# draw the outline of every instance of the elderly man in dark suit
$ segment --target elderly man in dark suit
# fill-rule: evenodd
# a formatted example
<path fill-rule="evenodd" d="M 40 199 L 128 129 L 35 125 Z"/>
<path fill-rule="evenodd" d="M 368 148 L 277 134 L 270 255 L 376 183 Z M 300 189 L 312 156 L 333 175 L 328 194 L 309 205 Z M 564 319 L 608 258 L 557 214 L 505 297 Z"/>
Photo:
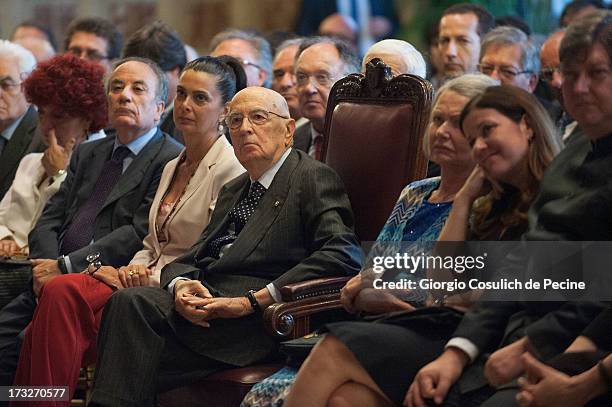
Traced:
<path fill-rule="evenodd" d="M 328 37 L 313 37 L 303 41 L 298 49 L 295 66 L 296 76 L 296 87 L 298 95 L 299 107 L 303 117 L 309 119 L 311 123 L 300 126 L 295 133 L 295 148 L 306 152 L 317 160 L 322 160 L 321 156 L 327 104 L 331 89 L 336 81 L 351 73 L 358 73 L 360 69 L 360 62 L 356 55 L 344 41 Z"/>
<path fill-rule="evenodd" d="M 42 152 L 45 147 L 40 136 L 37 131 L 37 115 L 36 111 L 27 101 L 21 87 L 21 82 L 24 75 L 28 75 L 37 63 L 31 52 L 21 46 L 4 40 L 0 40 L 0 186 L 0 199 L 4 196 L 12 183 L 21 158 L 31 152 Z"/>
<path fill-rule="evenodd" d="M 261 317 L 262 310 L 279 299 L 278 289 L 287 284 L 328 275 L 350 275 L 358 272 L 364 258 L 353 231 L 353 217 L 348 199 L 338 175 L 330 168 L 291 148 L 295 125 L 289 114 L 287 103 L 280 94 L 264 88 L 250 87 L 236 94 L 230 105 L 226 118 L 236 155 L 248 172 L 225 185 L 220 195 L 210 223 L 198 242 L 190 251 L 162 270 L 161 289 L 141 287 L 122 290 L 112 296 L 105 309 L 98 341 L 99 352 L 92 404 L 114 406 L 153 405 L 155 392 L 224 369 L 251 364 L 263 360 L 275 350 L 275 342 L 265 333 Z"/>
<path fill-rule="evenodd" d="M 6 306 L 0 314 L 0 381 L 10 380 L 17 359 L 18 335 L 30 321 L 36 305 L 35 298 L 46 282 L 58 275 L 69 272 L 80 272 L 86 268 L 92 255 L 101 263 L 117 267 L 127 264 L 136 252 L 142 248 L 142 241 L 148 231 L 148 213 L 165 164 L 180 153 L 180 145 L 156 127 L 164 110 L 167 94 L 167 83 L 163 73 L 152 61 L 136 58 L 128 58 L 118 63 L 108 82 L 109 123 L 116 129 L 116 135 L 79 146 L 72 155 L 67 176 L 60 189 L 49 201 L 35 227 L 29 236 L 30 255 L 33 259 L 33 290 L 27 290 Z"/>

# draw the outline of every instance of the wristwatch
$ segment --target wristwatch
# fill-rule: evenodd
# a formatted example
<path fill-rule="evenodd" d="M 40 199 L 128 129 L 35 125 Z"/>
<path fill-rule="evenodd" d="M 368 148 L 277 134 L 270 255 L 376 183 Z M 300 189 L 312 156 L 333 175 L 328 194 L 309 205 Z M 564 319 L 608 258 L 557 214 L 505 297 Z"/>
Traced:
<path fill-rule="evenodd" d="M 249 301 L 252 308 L 255 313 L 261 313 L 262 310 L 260 305 L 257 301 L 255 297 L 255 291 L 253 290 L 249 290 L 245 295 Z"/>

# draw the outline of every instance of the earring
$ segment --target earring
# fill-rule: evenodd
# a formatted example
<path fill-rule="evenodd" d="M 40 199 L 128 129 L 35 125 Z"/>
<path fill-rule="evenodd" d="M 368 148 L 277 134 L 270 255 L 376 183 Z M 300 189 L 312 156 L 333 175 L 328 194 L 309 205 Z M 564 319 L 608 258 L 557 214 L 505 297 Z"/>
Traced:
<path fill-rule="evenodd" d="M 218 133 L 221 137 L 221 135 L 225 135 L 225 127 L 223 122 L 221 121 L 219 121 L 218 124 Z"/>

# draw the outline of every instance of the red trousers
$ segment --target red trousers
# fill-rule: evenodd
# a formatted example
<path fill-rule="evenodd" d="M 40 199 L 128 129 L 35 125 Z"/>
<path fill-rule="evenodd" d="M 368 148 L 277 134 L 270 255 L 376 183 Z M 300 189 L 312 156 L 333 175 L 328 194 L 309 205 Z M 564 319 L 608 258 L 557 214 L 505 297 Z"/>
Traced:
<path fill-rule="evenodd" d="M 109 286 L 86 274 L 69 274 L 56 277 L 46 283 L 43 287 L 33 319 L 27 330 L 22 347 L 14 384 L 18 386 L 70 386 L 70 400 L 73 397 L 81 366 L 86 366 L 96 361 L 96 340 L 103 308 L 113 291 Z M 30 404 L 35 407 L 50 406 L 68 406 L 70 402 L 43 402 L 37 401 Z M 20 407 L 28 405 L 22 402 L 14 404 Z"/>

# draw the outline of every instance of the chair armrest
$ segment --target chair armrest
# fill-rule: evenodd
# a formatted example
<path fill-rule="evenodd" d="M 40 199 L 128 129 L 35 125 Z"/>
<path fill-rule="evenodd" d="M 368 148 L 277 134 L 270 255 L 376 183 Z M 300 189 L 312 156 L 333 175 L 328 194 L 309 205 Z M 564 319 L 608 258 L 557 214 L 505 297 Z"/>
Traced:
<path fill-rule="evenodd" d="M 263 317 L 265 327 L 269 334 L 279 339 L 285 340 L 303 336 L 310 332 L 310 316 L 325 311 L 341 308 L 340 297 L 340 290 L 351 277 L 336 277 L 334 278 L 323 278 L 289 285 L 281 288 L 280 292 L 284 302 L 273 304 L 265 309 Z"/>
<path fill-rule="evenodd" d="M 330 277 L 328 278 L 322 278 L 296 283 L 285 286 L 280 288 L 281 298 L 285 302 L 300 300 L 328 294 L 339 293 L 341 288 L 346 284 L 351 277 Z"/>

